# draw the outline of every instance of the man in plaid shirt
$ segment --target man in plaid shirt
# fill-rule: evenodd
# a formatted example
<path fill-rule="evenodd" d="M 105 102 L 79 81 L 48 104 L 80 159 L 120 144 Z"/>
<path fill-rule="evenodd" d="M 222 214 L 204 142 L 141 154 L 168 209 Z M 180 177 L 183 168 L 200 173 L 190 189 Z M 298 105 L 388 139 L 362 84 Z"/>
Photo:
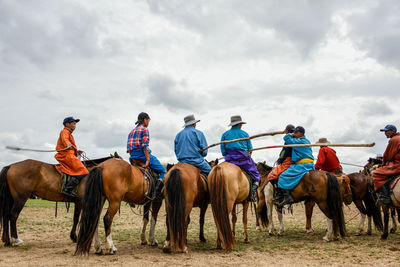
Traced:
<path fill-rule="evenodd" d="M 149 147 L 149 143 L 150 139 L 149 132 L 147 128 L 150 122 L 150 118 L 148 114 L 144 112 L 142 112 L 138 115 L 138 119 L 135 124 L 137 125 L 130 133 L 128 137 L 127 148 L 127 153 L 130 153 L 130 162 L 132 158 L 133 159 L 139 160 L 146 164 L 144 166 L 145 168 L 149 167 L 155 171 L 159 174 L 159 178 L 156 185 L 156 198 L 162 198 L 161 193 L 163 186 L 163 179 L 166 173 L 166 170 L 155 156 L 151 155 L 151 151 Z"/>

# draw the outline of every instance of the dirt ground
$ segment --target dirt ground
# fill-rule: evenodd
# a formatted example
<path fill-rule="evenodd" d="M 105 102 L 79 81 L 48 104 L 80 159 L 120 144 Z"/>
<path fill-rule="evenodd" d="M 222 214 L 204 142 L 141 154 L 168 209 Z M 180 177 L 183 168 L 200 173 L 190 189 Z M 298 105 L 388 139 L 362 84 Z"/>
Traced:
<path fill-rule="evenodd" d="M 19 247 L 8 247 L 0 246 L 0 266 L 7 266 L 128 266 L 267 266 L 396 266 L 400 266 L 400 238 L 398 234 L 391 234 L 388 240 L 384 241 L 379 240 L 380 234 L 374 229 L 372 236 L 355 236 L 360 217 L 354 205 L 345 208 L 345 215 L 350 236 L 342 240 L 327 243 L 322 241 L 326 225 L 326 220 L 319 210 L 315 209 L 313 220 L 314 235 L 305 234 L 305 222 L 304 207 L 301 203 L 294 206 L 294 214 L 284 214 L 285 231 L 284 236 L 268 236 L 266 232 L 256 231 L 254 214 L 249 211 L 249 223 L 250 245 L 243 242 L 241 215 L 241 206 L 238 207 L 237 244 L 233 251 L 228 252 L 215 249 L 216 241 L 216 231 L 212 215 L 211 209 L 207 210 L 205 230 L 206 243 L 199 243 L 198 238 L 199 230 L 198 219 L 199 209 L 193 209 L 188 238 L 188 254 L 164 254 L 161 249 L 165 236 L 165 212 L 162 208 L 156 230 L 156 237 L 160 244 L 156 247 L 144 246 L 140 245 L 140 235 L 142 220 L 139 209 L 132 210 L 126 203 L 121 208 L 120 215 L 116 215 L 113 224 L 113 233 L 114 243 L 119 251 L 119 255 L 95 256 L 92 248 L 89 257 L 73 256 L 75 245 L 69 238 L 69 233 L 72 222 L 72 209 L 68 214 L 64 206 L 59 204 L 57 218 L 54 217 L 54 203 L 40 200 L 30 200 L 22 212 L 18 220 L 19 236 L 25 243 Z M 104 230 L 101 222 L 101 236 L 104 241 Z M 277 223 L 275 211 L 273 220 Z"/>

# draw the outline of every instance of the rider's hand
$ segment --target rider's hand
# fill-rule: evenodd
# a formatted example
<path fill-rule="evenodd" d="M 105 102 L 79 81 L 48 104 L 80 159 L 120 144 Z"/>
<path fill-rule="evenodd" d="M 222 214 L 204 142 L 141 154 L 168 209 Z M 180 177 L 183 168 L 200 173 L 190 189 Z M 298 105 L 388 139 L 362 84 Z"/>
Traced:
<path fill-rule="evenodd" d="M 147 168 L 149 165 L 149 160 L 146 160 L 146 164 L 145 162 L 144 168 Z"/>
<path fill-rule="evenodd" d="M 74 147 L 73 146 L 71 143 L 69 143 L 66 148 L 66 149 L 70 149 Z"/>
<path fill-rule="evenodd" d="M 77 155 L 79 156 L 85 151 L 80 150 L 77 150 Z"/>

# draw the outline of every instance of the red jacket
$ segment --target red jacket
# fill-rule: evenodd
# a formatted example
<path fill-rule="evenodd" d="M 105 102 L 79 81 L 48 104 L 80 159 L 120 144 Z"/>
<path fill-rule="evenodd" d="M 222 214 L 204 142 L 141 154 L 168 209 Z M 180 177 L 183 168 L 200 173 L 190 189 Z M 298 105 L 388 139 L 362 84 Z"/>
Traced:
<path fill-rule="evenodd" d="M 335 174 L 335 170 L 339 167 L 341 171 L 342 170 L 342 166 L 341 166 L 338 158 L 336 155 L 336 151 L 331 148 L 325 146 L 320 148 L 318 156 L 318 159 L 315 165 L 315 169 L 319 170 L 323 170 Z"/>

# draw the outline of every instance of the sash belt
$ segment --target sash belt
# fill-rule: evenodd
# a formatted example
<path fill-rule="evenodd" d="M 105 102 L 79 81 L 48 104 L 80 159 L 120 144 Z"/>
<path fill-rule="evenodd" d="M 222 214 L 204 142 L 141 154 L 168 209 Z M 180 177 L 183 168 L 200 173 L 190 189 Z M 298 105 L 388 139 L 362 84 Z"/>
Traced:
<path fill-rule="evenodd" d="M 295 162 L 295 164 L 308 163 L 313 163 L 314 161 L 314 160 L 309 158 L 305 158 L 300 160 L 299 160 Z"/>

